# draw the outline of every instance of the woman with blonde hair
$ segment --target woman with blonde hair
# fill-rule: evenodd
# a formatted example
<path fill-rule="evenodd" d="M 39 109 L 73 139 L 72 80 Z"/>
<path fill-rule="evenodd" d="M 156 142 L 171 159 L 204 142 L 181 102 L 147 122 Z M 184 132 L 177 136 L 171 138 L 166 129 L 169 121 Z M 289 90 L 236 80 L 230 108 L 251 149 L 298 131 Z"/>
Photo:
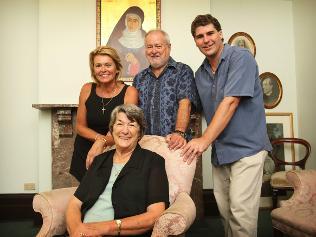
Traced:
<path fill-rule="evenodd" d="M 70 169 L 70 173 L 80 182 L 87 170 L 90 166 L 95 156 L 103 152 L 104 147 L 114 144 L 113 139 L 109 131 L 110 114 L 115 107 L 122 104 L 137 104 L 138 99 L 138 95 L 137 91 L 134 87 L 126 85 L 118 80 L 122 70 L 122 66 L 121 61 L 115 49 L 107 46 L 99 46 L 89 54 L 89 58 L 91 75 L 94 81 L 84 84 L 81 90 L 79 98 L 79 105 L 77 111 L 77 115 L 76 126 L 77 134 L 74 145 L 74 150 Z"/>

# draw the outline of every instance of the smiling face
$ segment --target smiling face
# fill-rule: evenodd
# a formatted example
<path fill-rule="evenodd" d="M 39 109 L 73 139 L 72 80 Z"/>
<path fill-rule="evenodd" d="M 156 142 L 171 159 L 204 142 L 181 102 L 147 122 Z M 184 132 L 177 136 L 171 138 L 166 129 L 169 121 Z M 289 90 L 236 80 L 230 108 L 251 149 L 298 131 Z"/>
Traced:
<path fill-rule="evenodd" d="M 112 134 L 116 148 L 116 149 L 120 150 L 131 151 L 135 148 L 140 138 L 140 127 L 137 122 L 129 120 L 125 113 L 120 111 L 117 115 L 115 123 L 113 125 L 113 129 Z"/>
<path fill-rule="evenodd" d="M 94 58 L 93 71 L 94 69 L 94 75 L 96 79 L 99 83 L 107 83 L 111 82 L 116 79 L 118 72 L 115 63 L 112 58 L 106 55 L 96 55 Z"/>
<path fill-rule="evenodd" d="M 170 52 L 171 48 L 170 43 L 168 43 L 163 34 L 164 33 L 162 33 L 158 31 L 154 31 L 147 35 L 145 41 L 146 52 L 146 57 L 148 61 L 153 69 L 158 70 L 162 69 L 166 66 L 170 56 Z"/>
<path fill-rule="evenodd" d="M 211 59 L 218 58 L 224 46 L 222 40 L 223 38 L 222 31 L 217 31 L 214 26 L 213 24 L 209 24 L 205 26 L 200 26 L 196 28 L 194 38 L 197 47 L 198 47 L 202 54 L 203 54 L 209 59 Z"/>

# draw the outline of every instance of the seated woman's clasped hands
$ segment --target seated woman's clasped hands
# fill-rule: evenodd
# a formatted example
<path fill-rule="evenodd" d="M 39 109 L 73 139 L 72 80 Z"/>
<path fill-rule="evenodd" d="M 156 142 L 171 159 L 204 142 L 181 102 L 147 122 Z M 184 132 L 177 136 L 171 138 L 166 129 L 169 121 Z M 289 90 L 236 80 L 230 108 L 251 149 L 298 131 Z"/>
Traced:
<path fill-rule="evenodd" d="M 116 236 L 120 235 L 149 236 L 156 220 L 169 205 L 168 181 L 165 169 L 164 159 L 154 152 L 141 148 L 138 142 L 142 137 L 144 132 L 144 116 L 142 110 L 134 105 L 120 105 L 112 111 L 109 129 L 114 141 L 115 149 L 106 152 L 96 157 L 90 168 L 87 172 L 71 200 L 67 208 L 66 217 L 68 233 L 73 237 L 82 236 Z"/>

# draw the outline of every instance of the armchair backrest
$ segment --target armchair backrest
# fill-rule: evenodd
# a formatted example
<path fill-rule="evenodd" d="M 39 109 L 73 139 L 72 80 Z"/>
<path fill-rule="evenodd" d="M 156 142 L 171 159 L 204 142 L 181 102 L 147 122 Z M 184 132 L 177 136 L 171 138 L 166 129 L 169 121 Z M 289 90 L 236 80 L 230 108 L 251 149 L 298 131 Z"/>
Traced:
<path fill-rule="evenodd" d="M 164 137 L 152 135 L 145 135 L 139 143 L 143 148 L 153 151 L 162 156 L 165 160 L 165 165 L 169 183 L 169 200 L 171 205 L 173 203 L 178 193 L 183 192 L 190 194 L 192 183 L 194 177 L 196 165 L 196 160 L 189 165 L 186 163 L 184 163 L 182 158 L 180 155 L 180 150 L 173 151 L 169 150 L 168 145 Z"/>

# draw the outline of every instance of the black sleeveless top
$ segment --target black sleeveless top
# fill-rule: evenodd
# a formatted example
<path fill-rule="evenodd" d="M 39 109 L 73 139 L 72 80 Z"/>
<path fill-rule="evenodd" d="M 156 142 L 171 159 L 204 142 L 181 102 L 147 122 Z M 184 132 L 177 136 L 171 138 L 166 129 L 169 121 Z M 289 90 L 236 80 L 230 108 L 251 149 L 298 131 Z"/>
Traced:
<path fill-rule="evenodd" d="M 112 98 L 103 98 L 103 105 L 102 102 L 102 98 L 96 94 L 96 83 L 92 83 L 91 91 L 89 96 L 85 103 L 86 108 L 87 112 L 87 126 L 92 129 L 98 133 L 105 135 L 109 132 L 109 125 L 111 113 L 115 107 L 119 105 L 124 104 L 124 99 L 128 85 L 124 85 L 120 93 L 111 99 Z M 84 175 L 86 171 L 85 165 L 87 154 L 92 146 L 94 142 L 91 141 L 77 134 L 74 144 L 74 149 L 70 169 L 70 173 L 80 182 Z M 104 106 L 104 112 L 101 110 Z"/>

